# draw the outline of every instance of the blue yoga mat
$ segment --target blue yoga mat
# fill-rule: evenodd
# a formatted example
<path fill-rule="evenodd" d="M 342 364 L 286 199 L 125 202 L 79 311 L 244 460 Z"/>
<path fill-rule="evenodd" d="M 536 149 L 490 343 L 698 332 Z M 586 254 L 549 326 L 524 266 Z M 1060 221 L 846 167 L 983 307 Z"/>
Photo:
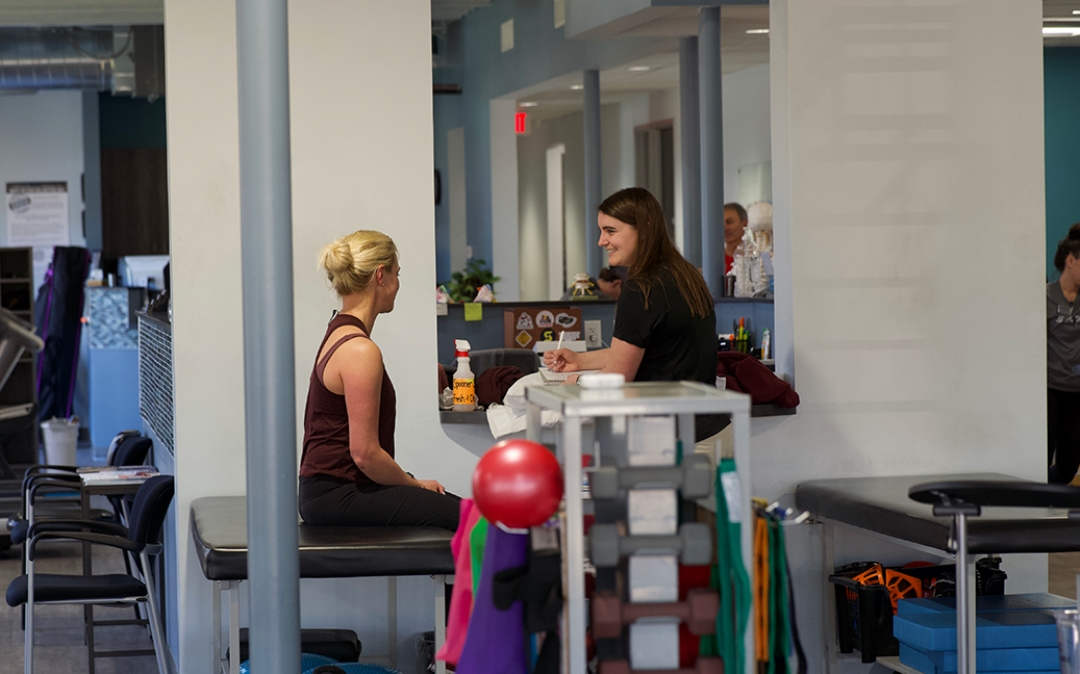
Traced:
<path fill-rule="evenodd" d="M 1049 593 L 1032 593 L 1028 594 L 981 596 L 976 598 L 976 612 L 1076 608 L 1077 601 Z M 905 615 L 920 613 L 954 612 L 956 604 L 955 596 L 929 599 L 905 599 L 898 602 L 897 615 Z"/>
<path fill-rule="evenodd" d="M 976 671 L 1001 673 L 1015 671 L 1052 671 L 1060 669 L 1057 647 L 1051 648 L 981 649 L 976 650 Z M 958 670 L 957 651 L 924 651 L 909 645 L 900 643 L 900 658 L 902 663 L 928 673 L 927 666 L 934 670 L 934 674 L 955 674 Z"/>
<path fill-rule="evenodd" d="M 1048 648 L 1057 646 L 1056 626 L 1053 610 L 988 611 L 978 614 L 976 618 L 976 648 Z M 894 618 L 893 633 L 897 640 L 924 651 L 953 651 L 957 649 L 955 612 L 898 615 Z"/>

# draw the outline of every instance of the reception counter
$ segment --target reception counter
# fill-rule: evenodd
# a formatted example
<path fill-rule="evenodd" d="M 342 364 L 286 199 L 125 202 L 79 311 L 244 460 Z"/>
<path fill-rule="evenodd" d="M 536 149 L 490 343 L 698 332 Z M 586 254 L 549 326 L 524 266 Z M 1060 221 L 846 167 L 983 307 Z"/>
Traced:
<path fill-rule="evenodd" d="M 609 346 L 612 335 L 616 303 L 608 300 L 588 300 L 584 301 L 506 302 L 484 303 L 480 309 L 482 316 L 480 320 L 466 320 L 464 304 L 446 304 L 447 314 L 438 316 L 438 357 L 440 363 L 451 364 L 454 359 L 454 339 L 468 339 L 473 349 L 486 349 L 519 346 L 507 343 L 504 327 L 504 312 L 527 309 L 569 307 L 580 309 L 583 321 L 599 320 L 601 324 L 601 337 L 604 344 Z M 741 317 L 746 318 L 747 326 L 753 335 L 753 346 L 759 346 L 762 330 L 766 328 L 773 332 L 773 299 L 720 298 L 716 301 L 717 333 L 731 333 L 733 324 Z"/>

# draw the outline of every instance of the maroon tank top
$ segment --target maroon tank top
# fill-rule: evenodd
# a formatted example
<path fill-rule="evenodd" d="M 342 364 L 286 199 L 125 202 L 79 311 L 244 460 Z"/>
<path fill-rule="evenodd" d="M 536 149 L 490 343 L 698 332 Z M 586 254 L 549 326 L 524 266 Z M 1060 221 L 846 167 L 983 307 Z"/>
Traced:
<path fill-rule="evenodd" d="M 352 325 L 362 330 L 364 334 L 347 334 L 332 345 L 321 360 L 317 359 L 309 381 L 309 390 L 305 408 L 303 449 L 299 474 L 302 478 L 321 475 L 366 486 L 374 482 L 358 468 L 350 455 L 349 422 L 345 397 L 332 392 L 323 384 L 323 374 L 327 363 L 340 346 L 351 339 L 358 338 L 369 339 L 367 329 L 359 318 L 338 312 L 331 320 L 318 352 L 321 353 L 331 334 L 340 327 Z M 396 415 L 396 393 L 384 366 L 381 387 L 378 429 L 378 436 L 381 447 L 393 458 Z"/>

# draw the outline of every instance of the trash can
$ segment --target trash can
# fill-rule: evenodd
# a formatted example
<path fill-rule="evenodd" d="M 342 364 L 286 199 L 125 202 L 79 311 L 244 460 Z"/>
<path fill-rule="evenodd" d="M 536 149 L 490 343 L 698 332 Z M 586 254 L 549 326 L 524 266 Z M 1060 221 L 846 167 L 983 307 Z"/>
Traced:
<path fill-rule="evenodd" d="M 55 418 L 41 423 L 45 452 L 46 464 L 57 465 L 76 465 L 76 451 L 79 425 L 77 419 L 68 420 Z"/>

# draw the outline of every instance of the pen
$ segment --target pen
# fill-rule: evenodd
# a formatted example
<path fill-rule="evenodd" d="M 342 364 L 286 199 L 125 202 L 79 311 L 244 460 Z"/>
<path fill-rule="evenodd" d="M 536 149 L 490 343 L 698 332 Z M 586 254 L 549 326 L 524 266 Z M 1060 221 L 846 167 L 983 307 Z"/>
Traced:
<path fill-rule="evenodd" d="M 557 350 L 562 348 L 563 340 L 565 333 L 565 331 L 560 331 L 560 334 L 559 339 L 557 345 Z"/>

